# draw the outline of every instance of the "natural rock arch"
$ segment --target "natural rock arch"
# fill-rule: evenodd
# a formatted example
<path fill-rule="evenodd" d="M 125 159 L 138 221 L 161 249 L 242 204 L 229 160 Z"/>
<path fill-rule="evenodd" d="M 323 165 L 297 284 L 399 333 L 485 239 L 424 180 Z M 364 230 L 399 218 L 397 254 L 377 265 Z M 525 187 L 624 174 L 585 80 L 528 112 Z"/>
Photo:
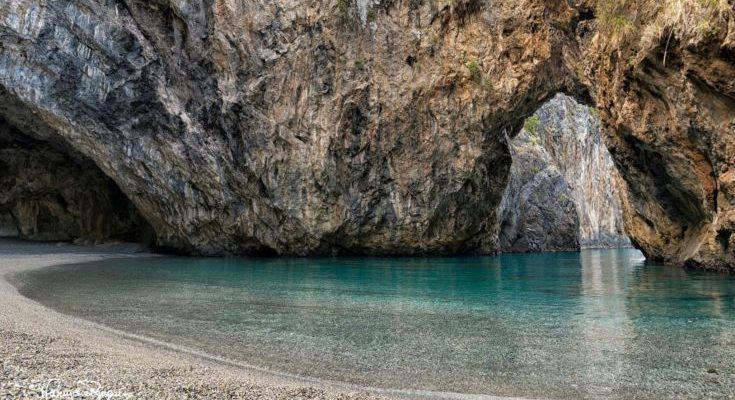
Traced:
<path fill-rule="evenodd" d="M 497 208 L 510 163 L 505 139 L 518 131 L 524 119 L 560 90 L 599 107 L 607 130 L 607 142 L 629 186 L 627 227 L 635 243 L 652 258 L 724 268 L 734 265 L 730 238 L 732 98 L 731 16 L 720 11 L 709 35 L 698 42 L 667 24 L 666 11 L 643 2 L 614 2 L 617 6 L 604 8 L 606 3 L 525 0 L 485 2 L 480 0 L 381 2 L 369 6 L 321 1 L 291 2 L 128 0 L 114 2 L 14 0 L 0 4 L 0 86 L 52 126 L 62 141 L 91 159 L 117 183 L 155 229 L 160 244 L 187 251 L 210 254 L 274 251 L 281 254 L 344 252 L 379 254 L 419 254 L 493 251 Z M 651 33 L 647 43 L 626 40 L 626 29 L 644 29 L 658 23 L 672 40 Z"/>

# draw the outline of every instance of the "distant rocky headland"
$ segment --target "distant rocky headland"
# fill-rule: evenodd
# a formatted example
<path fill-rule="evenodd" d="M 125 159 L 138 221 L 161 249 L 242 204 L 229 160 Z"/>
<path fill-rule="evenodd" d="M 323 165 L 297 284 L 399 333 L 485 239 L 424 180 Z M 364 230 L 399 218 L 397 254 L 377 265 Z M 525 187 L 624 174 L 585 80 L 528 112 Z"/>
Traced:
<path fill-rule="evenodd" d="M 582 248 L 608 248 L 630 246 L 630 242 L 625 234 L 621 201 L 622 183 L 610 155 L 601 138 L 599 121 L 596 110 L 576 103 L 572 98 L 560 94 L 544 105 L 532 116 L 527 119 L 523 129 L 511 142 L 512 165 L 507 187 L 500 205 L 501 224 L 499 239 L 501 250 L 517 252 L 575 250 Z"/>
<path fill-rule="evenodd" d="M 735 251 L 735 24 L 732 1 L 567 1 L 545 0 L 361 1 L 95 0 L 5 0 L 0 9 L 0 235 L 41 240 L 138 240 L 187 254 L 372 255 L 483 254 L 507 250 L 559 249 L 620 244 L 624 231 L 649 259 L 707 269 L 734 270 Z M 585 126 L 574 106 L 592 113 L 599 126 Z M 519 226 L 544 234 L 519 240 Z M 540 108 L 550 101 L 581 104 Z"/>

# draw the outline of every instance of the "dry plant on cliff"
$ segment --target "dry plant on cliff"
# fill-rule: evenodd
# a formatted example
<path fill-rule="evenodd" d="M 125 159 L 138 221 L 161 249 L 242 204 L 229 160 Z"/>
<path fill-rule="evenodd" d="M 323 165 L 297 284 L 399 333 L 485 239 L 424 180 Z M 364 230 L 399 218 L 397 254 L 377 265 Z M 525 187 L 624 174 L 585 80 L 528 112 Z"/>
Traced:
<path fill-rule="evenodd" d="M 664 42 L 668 45 L 673 38 L 682 43 L 696 44 L 720 33 L 723 29 L 727 29 L 728 21 L 734 20 L 733 0 L 600 0 L 596 4 L 599 32 L 607 38 L 608 43 L 616 47 L 632 46 L 644 52 Z"/>

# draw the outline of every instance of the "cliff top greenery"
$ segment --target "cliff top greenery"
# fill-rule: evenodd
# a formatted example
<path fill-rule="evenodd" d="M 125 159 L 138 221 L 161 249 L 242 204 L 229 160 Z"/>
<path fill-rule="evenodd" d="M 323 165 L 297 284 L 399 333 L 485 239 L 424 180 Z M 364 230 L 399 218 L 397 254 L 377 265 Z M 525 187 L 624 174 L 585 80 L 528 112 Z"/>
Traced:
<path fill-rule="evenodd" d="M 681 42 L 695 44 L 715 35 L 722 29 L 727 27 L 727 21 L 733 18 L 733 5 L 727 0 L 598 0 L 596 5 L 599 33 L 610 40 L 612 44 L 618 47 L 625 45 L 635 45 L 634 39 L 639 38 L 637 49 L 646 50 L 664 42 L 668 45 L 673 37 Z"/>

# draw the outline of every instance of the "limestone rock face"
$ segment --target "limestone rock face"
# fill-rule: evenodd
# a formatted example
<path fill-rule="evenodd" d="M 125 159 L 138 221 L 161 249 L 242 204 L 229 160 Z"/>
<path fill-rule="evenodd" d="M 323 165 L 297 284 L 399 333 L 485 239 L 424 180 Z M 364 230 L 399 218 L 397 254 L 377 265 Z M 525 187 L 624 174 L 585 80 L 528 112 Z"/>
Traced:
<path fill-rule="evenodd" d="M 145 225 L 134 208 L 109 178 L 103 175 L 91 162 L 80 159 L 74 160 L 64 153 L 45 144 L 22 136 L 0 118 L 0 237 L 22 238 L 27 240 L 56 241 L 80 240 L 100 241 L 113 239 L 141 241 Z"/>
<path fill-rule="evenodd" d="M 511 3 L 488 7 L 479 1 L 370 3 L 367 13 L 351 1 L 168 1 L 10 0 L 0 4 L 0 86 L 6 89 L 1 113 L 24 132 L 44 132 L 47 139 L 64 143 L 93 160 L 124 191 L 155 230 L 160 245 L 204 254 L 247 253 L 312 254 L 330 252 L 382 254 L 457 253 L 491 248 L 498 225 L 496 213 L 511 162 L 501 132 L 514 132 L 524 113 L 532 112 L 551 92 L 574 87 L 567 70 L 557 58 L 564 37 L 542 3 L 532 5 L 533 15 Z"/>
<path fill-rule="evenodd" d="M 7 0 L 0 3 L 0 115 L 25 134 L 84 155 L 113 180 L 155 230 L 159 245 L 204 254 L 243 253 L 314 254 L 321 253 L 415 254 L 485 252 L 498 248 L 498 210 L 511 162 L 504 138 L 518 132 L 524 119 L 560 90 L 600 107 L 613 156 L 629 189 L 625 203 L 627 229 L 646 254 L 672 262 L 694 261 L 703 266 L 735 264 L 730 243 L 731 203 L 732 71 L 730 15 L 711 24 L 718 30 L 704 42 L 692 43 L 676 35 L 645 46 L 598 33 L 606 24 L 591 1 L 523 0 L 388 1 L 256 0 Z M 658 22 L 662 9 L 636 10 L 623 1 L 620 12 L 638 11 L 635 23 Z M 630 65 L 626 55 L 643 54 Z"/>
<path fill-rule="evenodd" d="M 499 241 L 501 250 L 511 252 L 528 252 L 578 250 L 580 246 L 579 238 L 580 222 L 576 206 L 572 197 L 573 191 L 545 149 L 538 141 L 538 137 L 524 130 L 512 141 L 511 150 L 513 161 L 510 173 L 509 181 L 500 206 L 501 223 Z"/>
<path fill-rule="evenodd" d="M 648 258 L 710 269 L 735 270 L 735 171 L 735 22 L 733 1 L 700 2 L 689 0 L 678 0 L 672 5 L 652 6 L 646 2 L 624 1 L 602 9 L 598 5 L 592 33 L 581 39 L 587 85 L 594 88 L 594 95 L 604 126 L 605 141 L 628 188 L 623 202 L 626 229 L 635 245 L 643 250 Z"/>
<path fill-rule="evenodd" d="M 10 212 L 6 210 L 0 213 L 0 238 L 19 238 L 19 232 L 17 224 L 15 220 Z"/>
<path fill-rule="evenodd" d="M 505 251 L 535 251 L 576 250 L 580 248 L 599 248 L 629 246 L 629 241 L 624 231 L 621 201 L 621 182 L 611 157 L 601 138 L 600 125 L 596 110 L 576 103 L 572 98 L 559 94 L 539 109 L 528 121 L 525 128 L 512 140 L 510 148 L 513 160 L 508 185 L 501 203 L 502 220 L 500 234 L 500 247 Z"/>
<path fill-rule="evenodd" d="M 571 97 L 558 95 L 537 112 L 539 119 L 537 134 L 546 150 L 572 190 L 571 196 L 575 204 L 580 222 L 579 239 L 581 248 L 590 248 L 630 246 L 624 227 L 621 197 L 625 195 L 622 182 L 618 172 L 603 140 L 597 109 L 578 104 Z"/>

